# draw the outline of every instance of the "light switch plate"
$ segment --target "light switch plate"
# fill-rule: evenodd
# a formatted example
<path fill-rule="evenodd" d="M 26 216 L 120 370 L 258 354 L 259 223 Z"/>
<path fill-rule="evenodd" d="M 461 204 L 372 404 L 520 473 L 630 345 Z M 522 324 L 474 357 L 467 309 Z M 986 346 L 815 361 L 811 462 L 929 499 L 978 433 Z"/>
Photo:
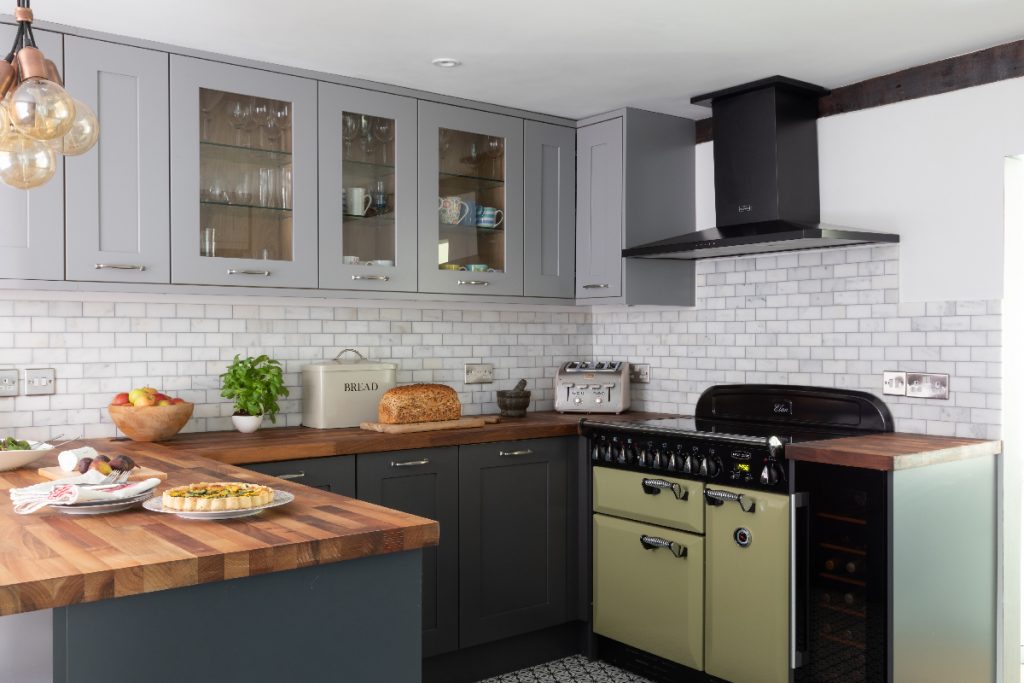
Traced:
<path fill-rule="evenodd" d="M 34 368 L 25 370 L 26 395 L 43 395 L 56 393 L 55 372 L 54 368 Z"/>
<path fill-rule="evenodd" d="M 906 395 L 907 377 L 907 372 L 891 371 L 883 371 L 883 394 L 888 395 Z"/>
<path fill-rule="evenodd" d="M 465 371 L 465 384 L 478 384 L 493 383 L 494 379 L 494 366 L 490 363 L 467 363 L 464 365 Z"/>
<path fill-rule="evenodd" d="M 16 369 L 5 369 L 0 371 L 0 397 L 12 397 L 19 395 L 19 371 Z"/>
<path fill-rule="evenodd" d="M 638 364 L 630 363 L 630 382 L 638 384 L 649 384 L 651 380 L 651 368 L 650 364 Z"/>
<path fill-rule="evenodd" d="M 907 381 L 906 396 L 931 399 L 949 399 L 949 375 L 933 373 L 907 373 Z"/>

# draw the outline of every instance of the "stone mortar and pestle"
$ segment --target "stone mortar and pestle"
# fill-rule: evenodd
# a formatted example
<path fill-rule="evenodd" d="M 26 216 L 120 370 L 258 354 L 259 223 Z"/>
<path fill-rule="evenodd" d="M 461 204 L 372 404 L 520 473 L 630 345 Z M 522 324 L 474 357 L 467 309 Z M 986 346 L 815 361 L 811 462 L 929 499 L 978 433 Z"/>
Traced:
<path fill-rule="evenodd" d="M 513 389 L 509 390 L 497 390 L 497 402 L 500 409 L 500 415 L 504 417 L 524 417 L 531 398 L 531 392 L 525 389 L 527 383 L 525 379 L 521 379 Z"/>

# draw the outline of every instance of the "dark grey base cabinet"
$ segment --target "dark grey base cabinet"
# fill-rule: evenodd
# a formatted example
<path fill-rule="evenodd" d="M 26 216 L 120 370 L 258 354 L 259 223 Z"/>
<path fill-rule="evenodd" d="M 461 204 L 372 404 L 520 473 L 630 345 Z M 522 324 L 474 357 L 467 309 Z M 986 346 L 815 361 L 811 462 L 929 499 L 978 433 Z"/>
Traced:
<path fill-rule="evenodd" d="M 458 447 L 450 447 L 358 455 L 357 480 L 360 499 L 438 521 L 440 525 L 440 544 L 423 550 L 423 655 L 427 657 L 455 650 L 459 647 L 459 451 Z"/>
<path fill-rule="evenodd" d="M 246 465 L 246 469 L 292 481 L 308 486 L 350 497 L 356 497 L 356 458 L 351 456 L 331 457 L 261 463 Z"/>
<path fill-rule="evenodd" d="M 568 459 L 576 454 L 576 439 L 552 438 L 464 446 L 459 448 L 459 647 L 464 648 L 533 631 L 567 621 L 567 485 Z"/>

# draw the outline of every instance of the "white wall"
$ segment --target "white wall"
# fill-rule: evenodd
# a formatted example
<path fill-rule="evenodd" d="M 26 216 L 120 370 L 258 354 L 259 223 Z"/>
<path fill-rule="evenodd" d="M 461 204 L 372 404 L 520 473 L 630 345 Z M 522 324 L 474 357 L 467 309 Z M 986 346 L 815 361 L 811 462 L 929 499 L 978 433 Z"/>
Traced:
<path fill-rule="evenodd" d="M 1024 151 L 1024 77 L 826 118 L 818 120 L 821 209 L 822 222 L 864 229 L 895 232 L 901 235 L 900 301 L 989 300 L 1001 298 L 1003 284 L 1002 259 L 1004 158 Z M 713 166 L 710 142 L 697 147 L 697 230 L 714 226 Z"/>

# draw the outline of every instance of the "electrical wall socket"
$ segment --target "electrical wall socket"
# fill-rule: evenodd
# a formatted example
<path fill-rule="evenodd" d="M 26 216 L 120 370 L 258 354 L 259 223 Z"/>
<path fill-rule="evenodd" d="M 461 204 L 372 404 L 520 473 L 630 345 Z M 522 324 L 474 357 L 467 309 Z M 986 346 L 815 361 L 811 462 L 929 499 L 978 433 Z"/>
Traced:
<path fill-rule="evenodd" d="M 35 368 L 25 370 L 26 395 L 43 395 L 56 393 L 55 374 L 55 370 L 51 368 Z"/>
<path fill-rule="evenodd" d="M 949 375 L 933 373 L 907 373 L 906 396 L 933 399 L 949 399 Z"/>
<path fill-rule="evenodd" d="M 467 363 L 464 365 L 465 371 L 465 384 L 478 384 L 493 383 L 494 379 L 494 366 L 490 363 Z"/>
<path fill-rule="evenodd" d="M 0 397 L 10 397 L 19 395 L 19 371 L 16 369 L 5 369 L 0 371 Z"/>
<path fill-rule="evenodd" d="M 651 368 L 650 364 L 636 364 L 630 363 L 630 379 L 631 383 L 642 384 L 648 384 L 651 380 Z"/>
<path fill-rule="evenodd" d="M 907 391 L 907 373 L 896 371 L 883 371 L 883 394 L 888 395 L 906 395 Z"/>

